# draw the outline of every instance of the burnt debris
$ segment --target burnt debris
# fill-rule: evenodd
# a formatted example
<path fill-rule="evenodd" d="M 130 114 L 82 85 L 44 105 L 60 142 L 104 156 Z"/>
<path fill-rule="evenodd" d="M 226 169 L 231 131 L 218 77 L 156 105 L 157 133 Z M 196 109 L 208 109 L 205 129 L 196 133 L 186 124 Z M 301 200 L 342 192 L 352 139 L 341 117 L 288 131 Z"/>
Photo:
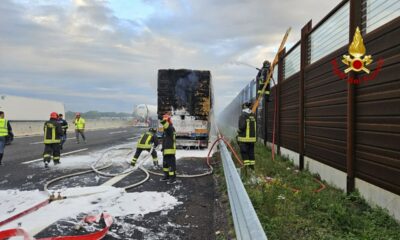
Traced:
<path fill-rule="evenodd" d="M 191 116 L 195 116 L 196 119 L 207 120 L 208 118 L 211 107 L 211 75 L 210 71 L 205 71 L 182 69 L 162 69 L 158 71 L 158 115 L 161 116 L 165 113 L 180 110 L 186 110 Z"/>

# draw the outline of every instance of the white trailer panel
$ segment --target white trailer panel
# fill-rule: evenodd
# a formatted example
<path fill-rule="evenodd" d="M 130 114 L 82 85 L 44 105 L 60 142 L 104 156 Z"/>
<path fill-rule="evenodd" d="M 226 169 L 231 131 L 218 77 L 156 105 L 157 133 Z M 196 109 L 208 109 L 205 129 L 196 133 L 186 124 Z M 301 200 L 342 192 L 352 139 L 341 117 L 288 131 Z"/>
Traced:
<path fill-rule="evenodd" d="M 45 100 L 15 96 L 10 95 L 0 94 L 0 111 L 5 112 L 5 115 L 8 120 L 19 121 L 41 121 L 48 120 L 51 112 L 55 112 L 65 114 L 64 104 L 61 102 Z"/>

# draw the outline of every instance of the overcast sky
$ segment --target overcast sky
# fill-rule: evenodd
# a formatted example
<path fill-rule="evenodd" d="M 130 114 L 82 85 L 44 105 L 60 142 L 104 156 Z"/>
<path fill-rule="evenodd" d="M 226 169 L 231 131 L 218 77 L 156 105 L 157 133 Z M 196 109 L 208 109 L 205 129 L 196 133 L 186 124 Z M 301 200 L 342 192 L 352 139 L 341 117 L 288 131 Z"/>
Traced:
<path fill-rule="evenodd" d="M 66 110 L 79 111 L 97 110 L 104 111 L 131 112 L 135 104 L 157 104 L 156 90 L 157 70 L 163 68 L 186 68 L 212 71 L 216 102 L 216 108 L 218 112 L 235 97 L 240 90 L 257 74 L 256 70 L 233 63 L 242 62 L 255 66 L 260 66 L 264 59 L 272 59 L 284 33 L 290 25 L 293 29 L 288 45 L 289 47 L 299 40 L 301 28 L 311 19 L 316 23 L 341 1 L 338 0 L 150 0 L 0 0 L 0 93 L 5 94 L 47 99 L 65 102 Z"/>

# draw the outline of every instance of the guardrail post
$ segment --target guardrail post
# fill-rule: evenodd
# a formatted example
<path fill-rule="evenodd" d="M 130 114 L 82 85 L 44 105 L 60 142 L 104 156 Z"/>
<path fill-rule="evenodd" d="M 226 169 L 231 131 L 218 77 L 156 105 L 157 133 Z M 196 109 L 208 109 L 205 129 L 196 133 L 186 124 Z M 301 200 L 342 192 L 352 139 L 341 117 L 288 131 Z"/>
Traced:
<path fill-rule="evenodd" d="M 355 141 L 354 137 L 355 133 L 354 127 L 355 123 L 355 98 L 354 100 L 355 92 L 355 86 L 349 81 L 347 84 L 347 161 L 346 165 L 347 171 L 347 185 L 346 187 L 347 193 L 354 191 L 355 185 L 355 179 L 354 181 L 355 173 L 354 167 L 355 157 L 355 151 L 354 146 Z M 362 27 L 362 0 L 350 0 L 350 7 L 349 34 L 349 45 L 352 42 L 354 33 L 357 27 Z M 349 73 L 348 78 L 357 78 L 357 74 L 353 71 Z M 361 33 L 364 30 L 360 29 Z"/>
<path fill-rule="evenodd" d="M 308 62 L 309 56 L 309 48 L 310 48 L 308 40 L 309 34 L 312 28 L 312 22 L 311 20 L 301 29 L 301 46 L 300 67 L 300 71 L 299 94 L 299 139 L 298 143 L 299 157 L 299 169 L 302 170 L 304 169 L 304 148 L 305 128 L 304 121 L 305 116 L 304 111 L 305 113 L 304 102 L 304 89 L 305 71 L 305 67 L 310 63 Z"/>

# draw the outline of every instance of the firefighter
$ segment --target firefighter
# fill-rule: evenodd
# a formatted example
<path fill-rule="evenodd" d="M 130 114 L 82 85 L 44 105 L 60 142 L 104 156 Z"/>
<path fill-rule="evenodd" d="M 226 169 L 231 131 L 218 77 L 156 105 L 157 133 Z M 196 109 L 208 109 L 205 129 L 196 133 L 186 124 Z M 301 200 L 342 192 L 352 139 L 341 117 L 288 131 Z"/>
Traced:
<path fill-rule="evenodd" d="M 63 147 L 63 146 L 67 139 L 67 134 L 68 124 L 66 120 L 64 118 L 63 120 L 63 115 L 61 112 L 58 116 L 58 121 L 60 124 L 62 128 L 63 132 L 63 136 L 61 138 L 60 148 L 62 151 Z"/>
<path fill-rule="evenodd" d="M 168 181 L 168 184 L 172 184 L 176 182 L 176 156 L 175 158 L 176 150 L 176 134 L 175 129 L 172 124 L 171 117 L 167 114 L 162 117 L 161 123 L 163 127 L 162 154 L 163 152 L 163 169 L 164 175 L 161 181 Z"/>
<path fill-rule="evenodd" d="M 242 109 L 242 113 L 239 119 L 238 134 L 237 140 L 239 145 L 241 154 L 245 167 L 254 170 L 255 160 L 254 149 L 254 145 L 256 141 L 256 120 L 254 115 L 250 109 L 251 107 L 251 102 L 243 103 Z"/>
<path fill-rule="evenodd" d="M 158 162 L 157 153 L 155 149 L 158 145 L 158 140 L 156 135 L 156 131 L 154 128 L 150 128 L 147 132 L 142 134 L 140 139 L 137 144 L 137 148 L 134 156 L 131 161 L 131 165 L 134 167 L 140 155 L 143 150 L 148 151 L 150 151 L 153 143 L 153 149 L 151 152 L 154 167 L 158 169 Z"/>
<path fill-rule="evenodd" d="M 62 128 L 59 122 L 58 121 L 58 115 L 55 111 L 50 114 L 50 120 L 45 122 L 44 127 L 44 142 L 45 146 L 43 156 L 45 167 L 46 168 L 48 168 L 48 164 L 52 158 L 55 165 L 56 165 L 60 163 L 60 146 L 61 138 L 63 134 Z"/>
<path fill-rule="evenodd" d="M 78 145 L 80 143 L 79 136 L 80 134 L 85 144 L 86 142 L 86 138 L 84 133 L 85 127 L 85 120 L 82 118 L 80 113 L 76 113 L 76 117 L 74 122 L 75 126 L 76 141 Z"/>
<path fill-rule="evenodd" d="M 8 138 L 11 134 L 12 136 L 12 129 L 9 121 L 4 118 L 5 116 L 4 112 L 2 111 L 0 111 L 0 165 L 2 165 L 2 160 L 4 153 L 5 146 L 7 141 L 7 136 Z"/>
<path fill-rule="evenodd" d="M 263 88 L 268 74 L 270 70 L 270 62 L 266 60 L 265 60 L 262 67 L 259 71 L 256 78 L 258 82 L 258 89 L 257 93 L 260 94 L 261 94 L 262 88 Z M 265 94 L 268 100 L 268 96 L 270 95 L 270 82 L 266 88 L 265 93 Z"/>

